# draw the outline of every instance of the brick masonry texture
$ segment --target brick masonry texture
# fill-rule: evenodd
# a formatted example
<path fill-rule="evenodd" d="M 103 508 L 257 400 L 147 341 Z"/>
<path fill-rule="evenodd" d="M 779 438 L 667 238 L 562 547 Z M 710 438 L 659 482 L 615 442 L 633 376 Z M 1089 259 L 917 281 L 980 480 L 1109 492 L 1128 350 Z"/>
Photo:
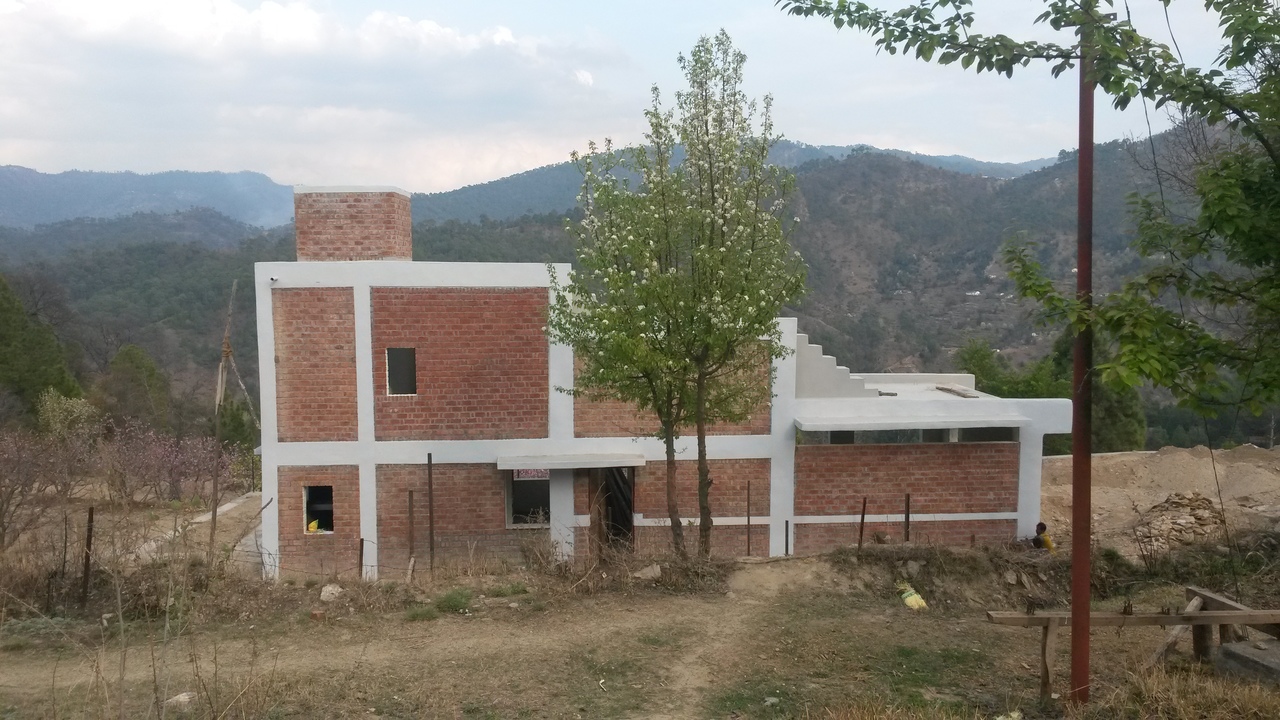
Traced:
<path fill-rule="evenodd" d="M 746 544 L 747 526 L 721 526 L 713 524 L 711 545 L 713 557 L 744 557 L 748 555 Z M 670 526 L 638 528 L 635 549 L 638 554 L 667 554 L 673 552 Z M 769 528 L 763 519 L 760 524 L 751 526 L 751 557 L 767 557 L 769 550 Z M 685 526 L 684 537 L 686 547 L 691 555 L 697 552 L 698 528 L 694 526 Z"/>
<path fill-rule="evenodd" d="M 969 546 L 988 547 L 1001 546 L 1015 539 L 1016 520 L 981 520 L 977 521 L 936 521 L 911 523 L 911 540 L 912 544 L 960 547 Z M 817 554 L 857 544 L 858 528 L 856 523 L 801 524 L 795 525 L 795 546 L 792 553 L 799 555 Z M 903 523 L 868 523 L 864 533 L 864 544 L 875 544 L 877 532 L 883 542 L 902 542 Z"/>
<path fill-rule="evenodd" d="M 358 545 L 360 541 L 359 474 L 357 466 L 281 466 L 278 470 L 278 503 L 280 568 L 283 575 L 303 575 L 322 578 L 337 577 L 358 577 Z M 327 485 L 333 488 L 334 532 L 318 534 L 305 532 L 305 510 L 304 487 Z"/>
<path fill-rule="evenodd" d="M 287 288 L 272 290 L 277 396 L 278 438 L 281 442 L 325 441 L 352 441 L 357 439 L 357 415 L 354 314 L 353 291 L 349 288 Z"/>
<path fill-rule="evenodd" d="M 710 502 L 714 517 L 742 517 L 746 515 L 746 482 L 751 481 L 752 516 L 761 517 L 769 514 L 770 459 L 746 459 L 742 460 L 709 460 L 712 482 Z M 667 518 L 665 462 L 658 461 L 636 469 L 635 512 L 643 514 L 647 518 Z M 677 500 L 682 517 L 698 517 L 697 489 L 697 464 L 695 460 L 677 460 Z"/>
<path fill-rule="evenodd" d="M 634 405 L 614 400 L 595 400 L 574 396 L 575 436 L 580 438 L 601 437 L 646 437 L 655 435 L 659 425 L 650 411 L 641 412 Z M 746 421 L 734 424 L 714 423 L 708 429 L 708 435 L 768 435 L 771 431 L 771 404 L 767 399 Z M 768 375 L 763 366 L 761 373 L 761 383 L 768 382 Z M 684 434 L 693 436 L 693 428 L 687 428 Z"/>
<path fill-rule="evenodd" d="M 534 528 L 509 529 L 507 525 L 507 484 L 510 473 L 498 470 L 493 464 L 440 464 L 432 467 L 437 562 L 476 561 L 490 559 L 520 562 L 522 541 L 546 534 L 546 529 Z M 414 490 L 414 545 L 418 568 L 425 569 L 428 561 L 430 514 L 426 465 L 378 465 L 377 473 L 379 565 L 384 577 L 393 577 L 407 569 L 409 554 L 409 523 L 408 490 Z"/>
<path fill-rule="evenodd" d="M 412 248 L 410 201 L 408 197 L 394 192 L 339 192 L 335 193 L 298 193 L 294 195 L 297 254 L 298 261 L 341 261 L 390 259 L 412 260 Z"/>
<path fill-rule="evenodd" d="M 905 493 L 911 493 L 912 514 L 945 513 L 1011 512 L 1017 511 L 1019 444 L 1011 443 L 942 443 L 863 445 L 800 445 L 795 450 L 795 515 L 854 515 L 861 511 L 862 497 L 867 497 L 867 514 L 894 514 L 904 512 Z"/>
<path fill-rule="evenodd" d="M 378 440 L 449 440 L 534 438 L 548 436 L 548 342 L 544 333 L 548 297 L 546 288 L 491 289 L 445 288 L 377 288 L 371 291 L 375 402 L 375 435 Z M 411 347 L 416 349 L 417 395 L 387 395 L 386 348 Z"/>

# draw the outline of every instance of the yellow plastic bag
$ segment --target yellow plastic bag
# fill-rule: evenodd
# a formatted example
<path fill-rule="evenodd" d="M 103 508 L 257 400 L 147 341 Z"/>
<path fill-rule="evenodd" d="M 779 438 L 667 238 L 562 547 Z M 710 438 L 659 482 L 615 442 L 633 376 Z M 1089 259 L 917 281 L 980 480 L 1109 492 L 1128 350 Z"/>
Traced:
<path fill-rule="evenodd" d="M 928 609 L 925 601 L 914 589 L 914 588 L 904 581 L 897 584 L 900 597 L 908 608 L 916 611 Z"/>

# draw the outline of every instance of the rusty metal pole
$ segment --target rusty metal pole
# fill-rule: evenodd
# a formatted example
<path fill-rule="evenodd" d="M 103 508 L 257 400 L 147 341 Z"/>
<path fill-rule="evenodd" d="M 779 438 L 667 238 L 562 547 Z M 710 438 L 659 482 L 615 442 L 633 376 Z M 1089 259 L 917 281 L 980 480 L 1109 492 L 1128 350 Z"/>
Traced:
<path fill-rule="evenodd" d="M 436 554 L 435 544 L 434 499 L 433 466 L 433 454 L 428 452 L 427 465 L 428 497 L 429 553 L 429 568 L 432 578 L 434 578 L 434 573 Z"/>
<path fill-rule="evenodd" d="M 1088 702 L 1090 685 L 1091 475 L 1091 435 L 1093 344 L 1093 328 L 1090 320 L 1076 333 L 1073 357 L 1072 484 L 1071 678 L 1070 701 L 1079 704 Z M 1094 81 L 1092 77 L 1090 20 L 1085 22 L 1081 34 L 1080 94 L 1079 99 L 1077 297 L 1086 311 L 1092 308 L 1092 266 L 1094 123 Z M 1094 12 L 1091 2 L 1085 10 Z"/>

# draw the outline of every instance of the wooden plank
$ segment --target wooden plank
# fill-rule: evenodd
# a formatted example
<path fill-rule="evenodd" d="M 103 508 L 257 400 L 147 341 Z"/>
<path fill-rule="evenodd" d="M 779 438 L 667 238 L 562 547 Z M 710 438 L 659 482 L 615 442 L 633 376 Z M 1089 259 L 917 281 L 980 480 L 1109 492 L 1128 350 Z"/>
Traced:
<path fill-rule="evenodd" d="M 1055 622 L 1050 622 L 1043 627 L 1041 647 L 1041 675 L 1040 694 L 1042 700 L 1050 700 L 1052 693 L 1052 678 L 1056 653 L 1056 646 L 1059 623 Z"/>
<path fill-rule="evenodd" d="M 1185 635 L 1189 632 L 1190 625 L 1178 625 L 1168 631 L 1164 639 L 1157 650 L 1151 654 L 1143 665 L 1143 669 L 1150 669 L 1162 661 L 1169 650 Z M 1199 611 L 1203 604 L 1203 599 L 1197 596 L 1191 599 L 1183 610 L 1183 614 Z"/>
<path fill-rule="evenodd" d="M 1210 661 L 1212 653 L 1212 641 L 1213 627 L 1209 625 L 1196 625 L 1192 629 L 1193 655 L 1194 659 L 1201 663 Z"/>
<path fill-rule="evenodd" d="M 1229 610 L 1203 611 L 1198 612 L 1170 614 L 1158 613 L 1135 613 L 1130 615 L 1117 612 L 1091 612 L 1091 625 L 1107 627 L 1146 626 L 1246 624 L 1280 624 L 1280 610 Z M 1059 620 L 1062 626 L 1070 626 L 1070 613 L 1066 611 L 1041 611 L 1031 615 L 1016 611 L 987 611 L 988 620 L 997 624 L 1026 627 L 1042 627 L 1054 620 Z"/>
<path fill-rule="evenodd" d="M 1203 601 L 1205 610 L 1250 610 L 1247 607 L 1235 601 L 1218 594 L 1196 586 L 1187 586 L 1186 591 L 1188 599 L 1192 597 L 1200 597 Z M 1259 631 L 1275 637 L 1280 637 L 1280 624 L 1270 623 L 1242 623 Z"/>

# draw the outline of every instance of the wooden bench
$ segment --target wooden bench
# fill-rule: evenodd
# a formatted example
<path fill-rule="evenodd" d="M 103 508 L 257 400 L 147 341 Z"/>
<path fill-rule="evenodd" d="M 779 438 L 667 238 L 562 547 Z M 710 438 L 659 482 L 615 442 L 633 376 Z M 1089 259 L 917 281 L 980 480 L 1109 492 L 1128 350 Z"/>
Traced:
<path fill-rule="evenodd" d="M 1233 626 L 1244 625 L 1273 635 L 1280 631 L 1280 610 L 1252 610 L 1230 600 L 1199 588 L 1187 587 L 1187 593 L 1191 601 L 1180 613 L 1129 613 L 1096 611 L 1090 613 L 1090 627 L 1178 626 L 1184 634 L 1187 627 L 1193 628 L 1194 653 L 1197 659 L 1203 661 L 1209 658 L 1211 650 L 1212 627 L 1216 625 L 1222 638 L 1234 638 Z M 1042 698 L 1050 697 L 1058 628 L 1071 626 L 1071 613 L 1067 611 L 1041 611 L 1031 614 L 1014 611 L 988 611 L 987 617 L 990 622 L 1001 625 L 1042 628 L 1041 651 L 1041 678 L 1040 689 Z M 1158 654 L 1160 658 L 1181 634 L 1175 629 L 1166 638 Z"/>

